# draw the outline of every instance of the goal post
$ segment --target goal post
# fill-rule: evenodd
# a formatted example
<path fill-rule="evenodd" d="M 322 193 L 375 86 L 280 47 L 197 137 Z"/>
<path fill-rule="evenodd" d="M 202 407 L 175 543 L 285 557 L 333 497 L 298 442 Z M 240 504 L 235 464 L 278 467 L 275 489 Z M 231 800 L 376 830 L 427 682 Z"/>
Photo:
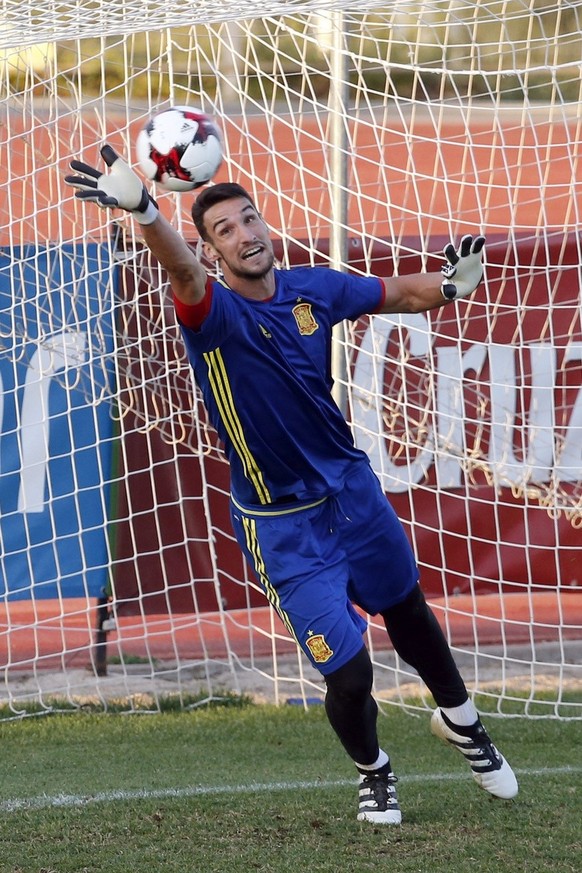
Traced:
<path fill-rule="evenodd" d="M 130 708 L 159 708 L 163 695 L 176 694 L 185 702 L 216 697 L 230 689 L 306 700 L 323 692 L 320 678 L 302 658 L 251 579 L 234 541 L 228 518 L 228 472 L 221 446 L 208 422 L 181 343 L 163 272 L 144 248 L 132 219 L 79 203 L 63 180 L 72 157 L 97 164 L 100 145 L 107 140 L 135 165 L 134 139 L 151 114 L 173 104 L 197 106 L 215 116 L 224 133 L 225 159 L 217 179 L 238 181 L 250 190 L 272 231 L 281 265 L 323 264 L 381 276 L 440 268 L 443 244 L 466 233 L 484 232 L 486 279 L 472 298 L 431 314 L 364 318 L 337 334 L 334 355 L 338 396 L 415 548 L 423 584 L 477 699 L 490 698 L 498 712 L 582 718 L 572 690 L 582 682 L 576 649 L 582 637 L 582 310 L 580 281 L 582 3 L 573 2 L 435 0 L 416 3 L 284 2 L 223 4 L 219 15 L 205 4 L 152 5 L 134 0 L 73 0 L 33 6 L 0 0 L 4 26 L 0 34 L 0 463 L 0 652 L 2 699 L 14 715 L 32 701 L 42 710 L 120 696 Z M 377 698 L 399 704 L 415 694 L 423 707 L 430 704 L 413 671 L 395 658 L 374 618 L 367 638 L 376 667 Z M 198 240 L 188 215 L 192 197 L 152 189 L 163 212 L 194 246 Z"/>

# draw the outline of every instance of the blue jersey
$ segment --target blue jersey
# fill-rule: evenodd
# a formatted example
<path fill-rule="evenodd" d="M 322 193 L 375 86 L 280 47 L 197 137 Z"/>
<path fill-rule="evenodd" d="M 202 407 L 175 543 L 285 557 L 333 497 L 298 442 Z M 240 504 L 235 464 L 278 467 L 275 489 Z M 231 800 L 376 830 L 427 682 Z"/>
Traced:
<path fill-rule="evenodd" d="M 354 276 L 319 267 L 275 271 L 276 284 L 274 296 L 266 301 L 250 300 L 232 291 L 221 281 L 214 282 L 211 308 L 199 331 L 181 326 L 187 351 L 211 421 L 223 443 L 230 464 L 232 497 L 245 506 L 268 505 L 287 499 L 312 500 L 339 492 L 352 462 L 366 456 L 355 447 L 349 427 L 331 395 L 331 338 L 333 325 L 345 319 L 355 320 L 362 314 L 377 311 L 382 299 L 382 284 L 378 278 Z"/>

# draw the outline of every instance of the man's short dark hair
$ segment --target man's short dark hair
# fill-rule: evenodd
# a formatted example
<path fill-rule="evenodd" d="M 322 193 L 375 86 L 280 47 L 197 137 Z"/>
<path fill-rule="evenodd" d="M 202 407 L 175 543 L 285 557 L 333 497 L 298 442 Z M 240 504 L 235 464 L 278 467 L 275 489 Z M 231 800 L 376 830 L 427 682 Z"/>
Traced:
<path fill-rule="evenodd" d="M 252 206 L 257 209 L 251 197 L 246 190 L 240 184 L 231 182 L 225 182 L 213 185 L 203 190 L 193 203 L 191 212 L 193 221 L 200 236 L 204 240 L 208 240 L 208 234 L 205 226 L 204 217 L 207 210 L 213 206 L 223 201 L 235 198 L 242 197 L 248 200 Z"/>

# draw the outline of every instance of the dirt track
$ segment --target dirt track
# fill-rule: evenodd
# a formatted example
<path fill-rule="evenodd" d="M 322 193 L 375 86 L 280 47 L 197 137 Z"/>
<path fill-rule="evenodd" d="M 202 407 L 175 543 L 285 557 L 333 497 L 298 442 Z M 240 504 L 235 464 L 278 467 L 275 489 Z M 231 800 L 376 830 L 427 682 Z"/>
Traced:
<path fill-rule="evenodd" d="M 382 128 L 366 118 L 350 125 L 350 189 L 358 195 L 350 198 L 349 224 L 356 231 L 394 239 L 450 234 L 451 222 L 470 228 L 476 225 L 492 234 L 538 226 L 573 231 L 582 200 L 576 184 L 579 143 L 575 123 L 560 116 L 547 121 L 549 110 L 537 109 L 535 118 L 525 120 L 517 113 L 500 110 L 496 121 L 492 113 L 472 112 L 470 133 L 460 117 L 432 119 L 429 112 L 419 110 L 406 124 L 401 116 L 384 119 Z M 87 237 L 104 239 L 110 221 L 99 209 L 81 207 L 63 181 L 71 156 L 98 163 L 98 147 L 106 138 L 125 155 L 143 123 L 142 115 L 129 124 L 113 112 L 102 122 L 90 111 L 57 117 L 32 119 L 8 113 L 0 131 L 10 140 L 11 162 L 0 165 L 0 186 L 9 191 L 11 224 L 0 228 L 0 245 L 64 241 Z M 302 116 L 300 129 L 293 129 L 293 119 L 282 114 L 268 120 L 260 116 L 223 119 L 228 157 L 216 180 L 231 178 L 247 185 L 255 178 L 262 211 L 274 230 L 285 224 L 287 235 L 297 238 L 329 235 L 329 148 L 322 137 L 322 119 L 313 115 Z M 174 197 L 157 191 L 164 210 L 171 214 L 176 207 Z M 191 195 L 183 195 L 176 208 L 187 211 Z"/>

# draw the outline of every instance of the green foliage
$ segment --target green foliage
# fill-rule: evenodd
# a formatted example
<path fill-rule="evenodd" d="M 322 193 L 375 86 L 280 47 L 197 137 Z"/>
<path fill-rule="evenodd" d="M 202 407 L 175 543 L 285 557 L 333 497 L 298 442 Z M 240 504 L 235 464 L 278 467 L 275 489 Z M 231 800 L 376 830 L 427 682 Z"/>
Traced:
<path fill-rule="evenodd" d="M 391 96 L 419 101 L 487 95 L 500 100 L 522 101 L 526 91 L 530 102 L 549 100 L 558 84 L 562 102 L 580 100 L 579 67 L 582 55 L 576 11 L 555 9 L 547 3 L 539 15 L 526 14 L 519 0 L 508 0 L 501 11 L 491 4 L 430 11 L 426 8 L 420 18 L 417 9 L 366 15 L 356 23 L 347 19 L 344 45 L 349 54 L 350 84 L 359 95 L 364 87 L 371 101 Z M 286 18 L 243 21 L 222 26 L 201 25 L 130 33 L 121 36 L 88 38 L 56 44 L 55 68 L 48 79 L 46 69 L 38 74 L 35 91 L 54 90 L 63 96 L 106 94 L 110 99 L 158 104 L 171 98 L 174 103 L 188 102 L 200 95 L 215 101 L 218 80 L 239 81 L 246 97 L 266 104 L 306 96 L 310 100 L 326 100 L 333 75 L 328 54 L 309 15 Z M 14 92 L 30 87 L 30 71 L 17 64 L 7 71 Z"/>

